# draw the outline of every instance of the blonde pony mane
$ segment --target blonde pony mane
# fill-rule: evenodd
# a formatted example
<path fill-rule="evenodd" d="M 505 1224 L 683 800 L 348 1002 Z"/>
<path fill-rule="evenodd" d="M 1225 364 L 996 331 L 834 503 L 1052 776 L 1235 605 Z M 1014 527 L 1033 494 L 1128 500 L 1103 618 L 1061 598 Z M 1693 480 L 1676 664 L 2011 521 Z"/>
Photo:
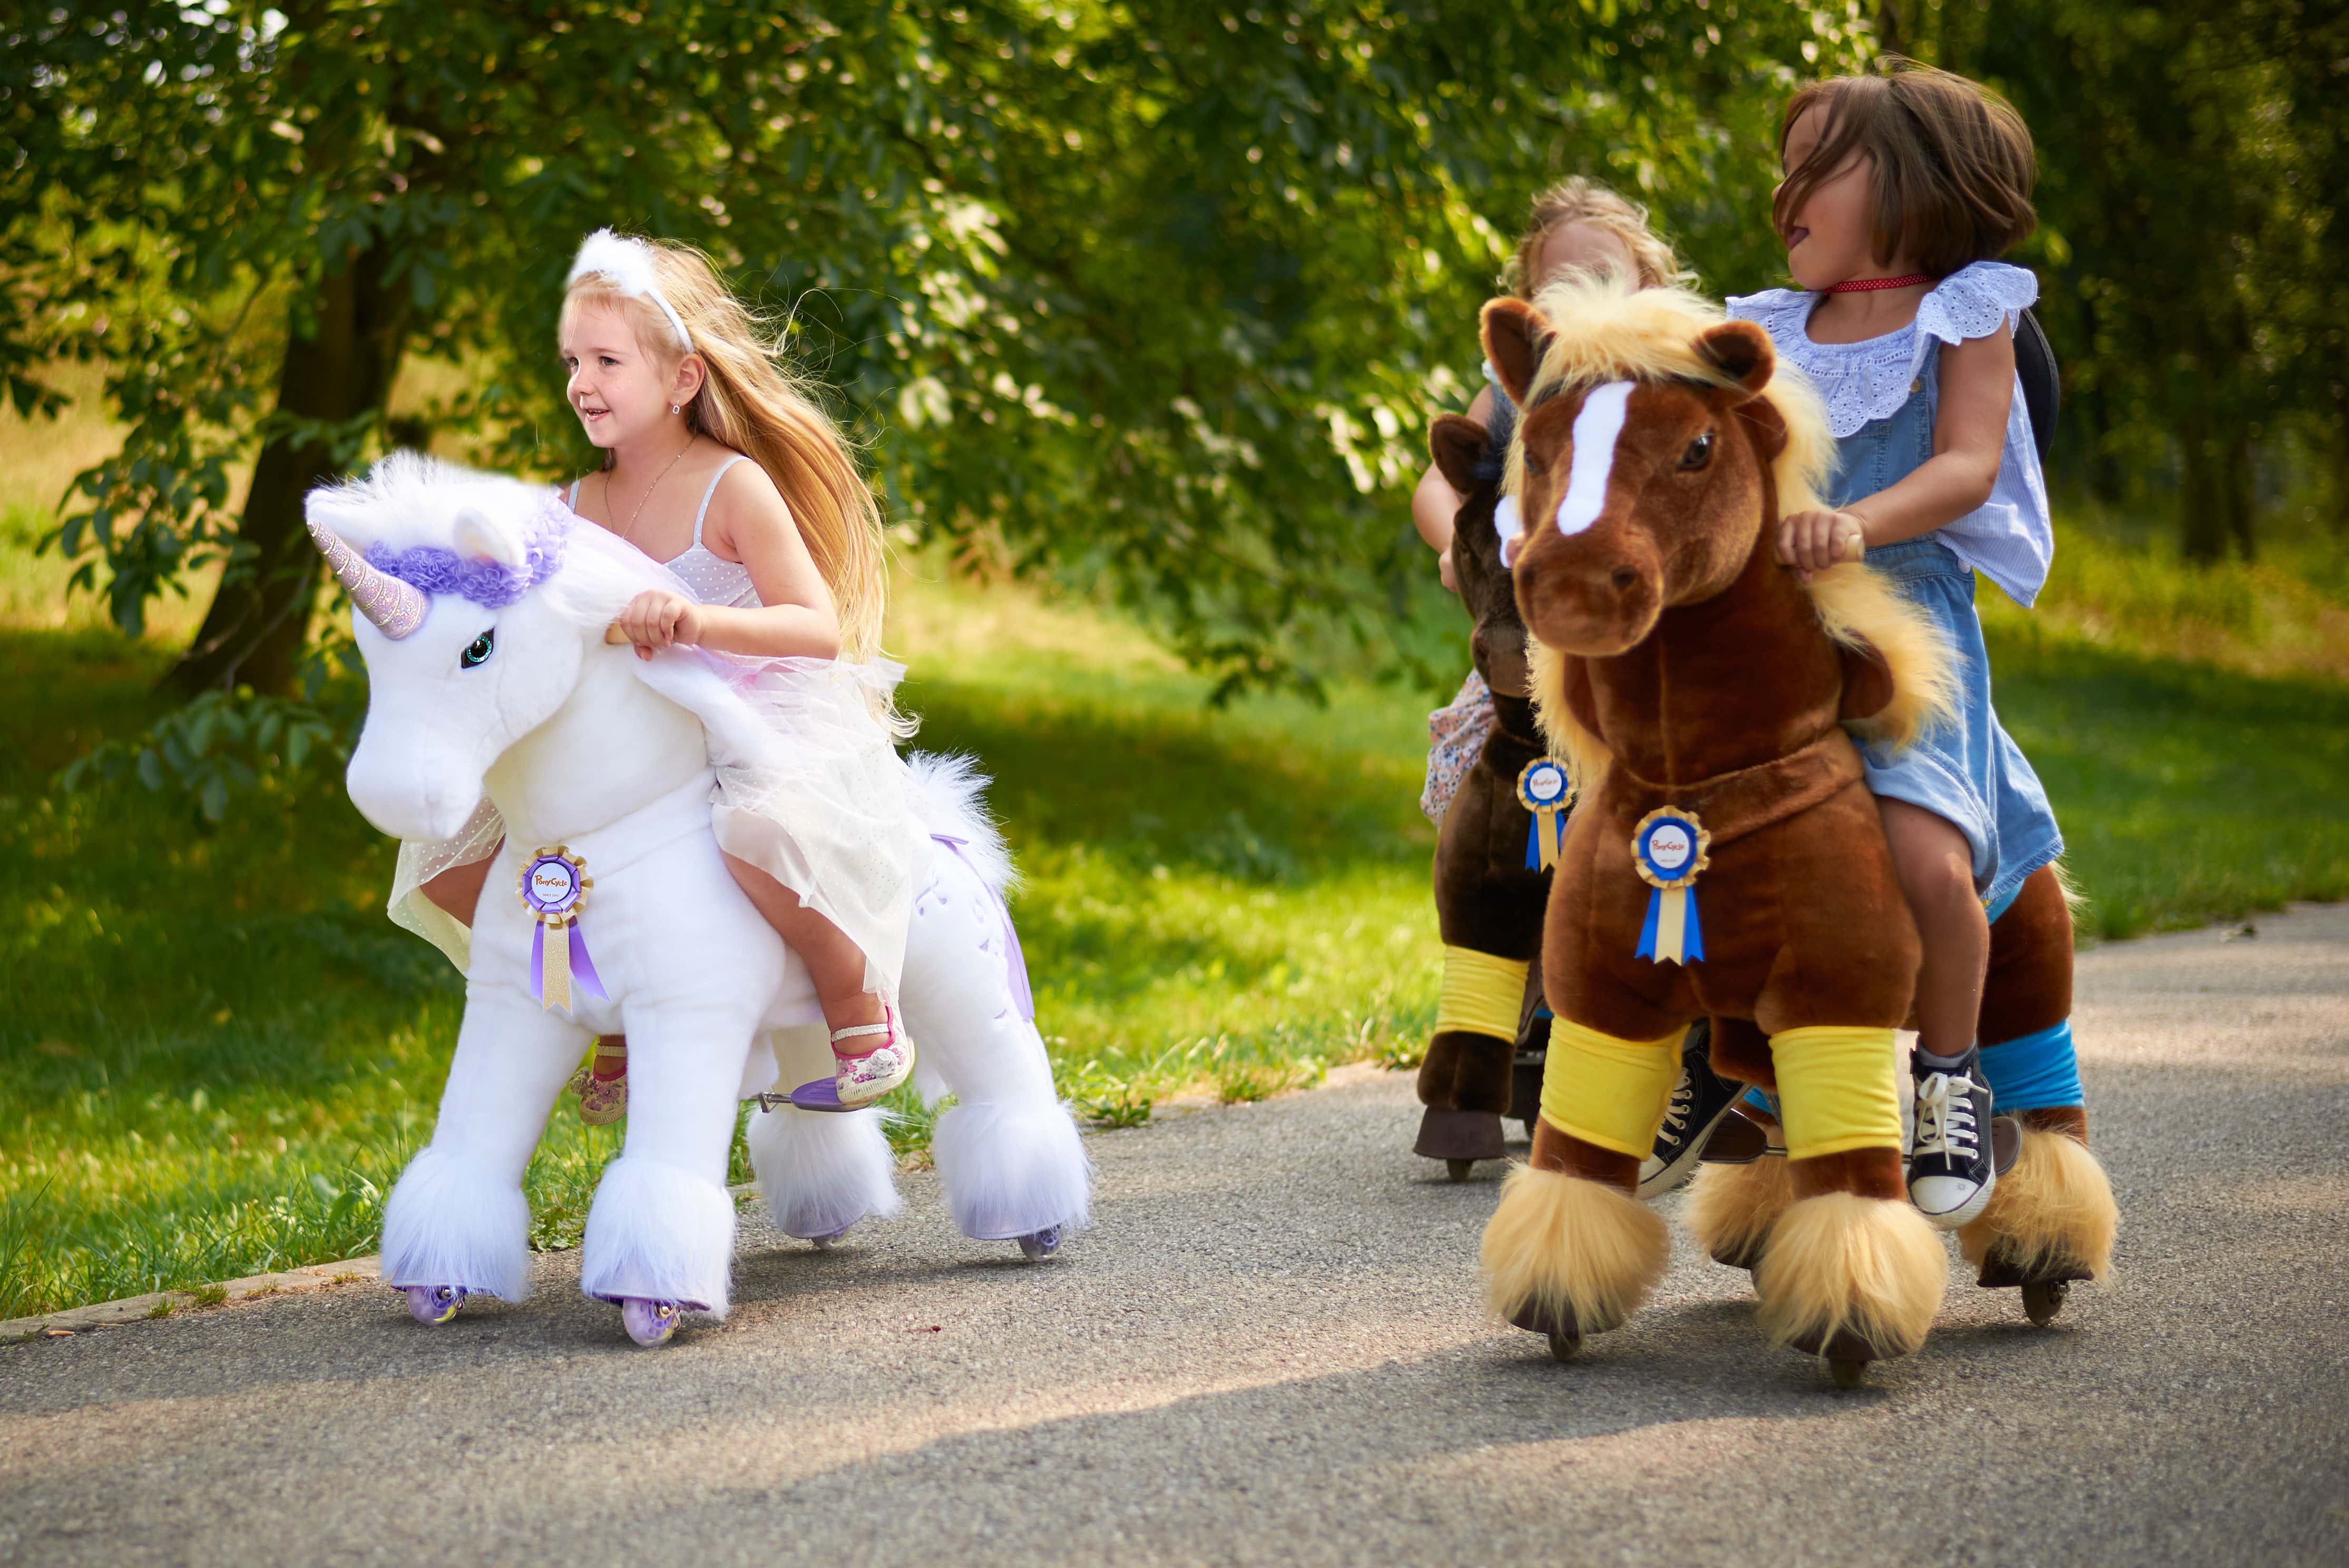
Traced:
<path fill-rule="evenodd" d="M 1618 277 L 1568 273 L 1541 289 L 1534 302 L 1551 329 L 1526 399 L 1529 407 L 1553 388 L 1624 379 L 1687 379 L 1725 387 L 1734 383 L 1697 350 L 1699 337 L 1728 318 L 1720 305 L 1683 287 L 1633 289 Z M 1850 562 L 1815 574 L 1807 587 L 1823 628 L 1837 645 L 1872 652 L 1889 668 L 1895 695 L 1884 710 L 1850 727 L 1860 736 L 1905 748 L 1934 721 L 1956 712 L 1956 679 L 1947 638 L 1922 611 L 1899 595 L 1879 572 Z M 1824 507 L 1823 492 L 1837 451 L 1823 400 L 1801 370 L 1780 357 L 1763 395 L 1785 424 L 1786 442 L 1772 465 L 1781 517 Z M 1530 674 L 1539 725 L 1578 783 L 1595 781 L 1609 755 L 1602 740 L 1582 728 L 1565 709 L 1563 656 L 1534 641 Z M 1523 483 L 1522 418 L 1511 439 L 1503 484 L 1505 493 L 1518 494 Z"/>

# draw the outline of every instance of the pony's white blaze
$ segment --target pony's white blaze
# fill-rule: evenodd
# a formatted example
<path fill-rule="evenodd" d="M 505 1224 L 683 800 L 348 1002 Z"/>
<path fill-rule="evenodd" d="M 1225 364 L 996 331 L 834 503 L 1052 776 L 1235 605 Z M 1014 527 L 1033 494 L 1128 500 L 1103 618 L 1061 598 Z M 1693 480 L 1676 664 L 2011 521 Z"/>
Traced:
<path fill-rule="evenodd" d="M 1514 493 L 1500 498 L 1495 509 L 1494 521 L 1499 542 L 1499 553 L 1502 565 L 1506 568 L 1513 567 L 1515 555 L 1523 535 L 1522 513 L 1518 499 Z"/>
<path fill-rule="evenodd" d="M 1588 394 L 1570 432 L 1573 450 L 1567 490 L 1556 511 L 1557 531 L 1569 537 L 1589 528 L 1603 511 L 1616 448 L 1626 420 L 1628 400 L 1635 383 L 1622 380 L 1604 384 Z"/>

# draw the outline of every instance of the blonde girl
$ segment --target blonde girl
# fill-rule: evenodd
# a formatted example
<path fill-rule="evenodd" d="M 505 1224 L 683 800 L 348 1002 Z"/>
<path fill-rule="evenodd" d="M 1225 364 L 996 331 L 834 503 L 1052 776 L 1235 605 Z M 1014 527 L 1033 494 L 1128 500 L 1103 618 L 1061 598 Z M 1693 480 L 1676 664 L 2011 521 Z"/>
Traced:
<path fill-rule="evenodd" d="M 574 511 L 668 568 L 676 586 L 640 593 L 614 625 L 644 659 L 680 645 L 739 656 L 754 707 L 795 741 L 789 764 L 719 769 L 712 825 L 736 882 L 809 969 L 832 1036 L 839 1104 L 863 1106 L 906 1081 L 916 1055 L 894 1007 L 909 917 L 913 841 L 888 697 L 902 670 L 877 659 L 885 601 L 885 548 L 877 507 L 831 418 L 763 341 L 756 321 L 697 250 L 599 232 L 583 245 L 570 274 L 558 332 L 569 403 L 605 462 L 565 492 Z M 617 1115 L 625 1045 L 604 1040 L 593 1073 L 574 1081 L 592 1119 Z M 421 881 L 425 899 L 469 923 L 487 858 Z"/>

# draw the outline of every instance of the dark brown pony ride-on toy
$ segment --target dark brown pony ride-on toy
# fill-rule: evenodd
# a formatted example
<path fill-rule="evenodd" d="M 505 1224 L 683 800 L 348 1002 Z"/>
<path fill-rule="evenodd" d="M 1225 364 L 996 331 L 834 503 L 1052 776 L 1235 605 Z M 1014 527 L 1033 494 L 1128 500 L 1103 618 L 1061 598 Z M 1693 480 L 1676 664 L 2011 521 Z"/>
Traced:
<path fill-rule="evenodd" d="M 1527 975 L 1538 953 L 1552 872 L 1526 853 L 1534 821 L 1518 791 L 1526 769 L 1548 755 L 1526 691 L 1526 638 L 1495 521 L 1507 443 L 1508 421 L 1497 417 L 1493 431 L 1465 417 L 1446 415 L 1432 426 L 1430 446 L 1436 466 L 1464 501 L 1455 516 L 1453 558 L 1463 604 L 1472 620 L 1471 659 L 1493 695 L 1494 721 L 1474 764 L 1461 779 L 1439 830 L 1433 881 L 1445 960 L 1442 1002 L 1416 1084 L 1424 1109 L 1413 1151 L 1445 1162 L 1454 1180 L 1465 1180 L 1475 1161 L 1504 1158 L 1503 1117 L 1534 1119 L 1539 1084 L 1519 1085 L 1514 1064 L 1526 1038 L 1531 999 Z"/>
<path fill-rule="evenodd" d="M 1775 560 L 1775 521 L 1813 500 L 1834 447 L 1818 397 L 1797 376 L 1778 378 L 1767 335 L 1689 294 L 1571 280 L 1546 288 L 1537 305 L 1498 299 L 1483 314 L 1485 353 L 1524 416 L 1510 459 L 1526 534 L 1513 569 L 1543 725 L 1568 755 L 1583 792 L 1554 882 L 1544 928 L 1543 978 L 1554 1021 L 1530 1166 L 1511 1175 L 1483 1242 L 1489 1304 L 1569 1356 L 1586 1335 L 1617 1327 L 1652 1289 L 1669 1261 L 1665 1225 L 1632 1195 L 1676 1078 L 1682 1037 L 1698 1017 L 1750 1020 L 1764 1037 L 1785 1127 L 1791 1202 L 1774 1222 L 1754 1275 L 1762 1325 L 1775 1341 L 1826 1357 L 1841 1383 L 1856 1382 L 1869 1360 L 1919 1349 L 1943 1296 L 1947 1255 L 1905 1193 L 1894 1033 L 1909 1014 L 1920 947 L 1847 722 L 1904 743 L 1949 704 L 1946 647 L 1929 622 L 1863 564 L 1843 564 L 1806 582 Z"/>

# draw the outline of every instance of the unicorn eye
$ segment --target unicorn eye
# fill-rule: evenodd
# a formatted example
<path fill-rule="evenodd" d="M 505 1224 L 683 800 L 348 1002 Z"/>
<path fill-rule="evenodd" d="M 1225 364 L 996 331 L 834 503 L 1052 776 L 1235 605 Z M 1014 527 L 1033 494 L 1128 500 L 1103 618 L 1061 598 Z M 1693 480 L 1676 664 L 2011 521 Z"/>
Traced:
<path fill-rule="evenodd" d="M 494 631 L 489 631 L 477 637 L 460 655 L 460 667 L 467 669 L 478 667 L 488 661 L 494 648 Z"/>
<path fill-rule="evenodd" d="M 1689 444 L 1677 466 L 1683 470 L 1701 469 L 1709 462 L 1714 442 L 1713 431 L 1706 431 Z"/>

